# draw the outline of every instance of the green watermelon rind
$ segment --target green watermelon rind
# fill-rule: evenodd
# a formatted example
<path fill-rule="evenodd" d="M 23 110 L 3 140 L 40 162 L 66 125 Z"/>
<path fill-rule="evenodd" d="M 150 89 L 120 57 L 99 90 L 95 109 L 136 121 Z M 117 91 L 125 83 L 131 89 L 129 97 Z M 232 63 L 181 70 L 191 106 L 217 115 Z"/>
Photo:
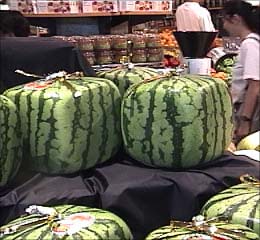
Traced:
<path fill-rule="evenodd" d="M 60 83 L 55 83 L 51 87 L 41 90 L 25 90 L 23 85 L 12 88 L 4 92 L 4 95 L 13 100 L 17 107 L 21 120 L 21 127 L 23 139 L 24 158 L 28 161 L 29 168 L 33 170 L 50 174 L 61 174 L 74 173 L 83 169 L 88 169 L 108 160 L 117 152 L 121 145 L 120 119 L 120 112 L 121 98 L 118 89 L 112 81 L 93 77 L 87 77 L 80 80 L 70 80 L 69 82 L 75 91 L 72 90 Z M 75 92 L 82 94 L 78 97 L 74 97 Z"/>
<path fill-rule="evenodd" d="M 2 95 L 0 95 L 0 186 L 4 186 L 10 182 L 16 175 L 18 171 L 21 164 L 22 158 L 22 148 L 20 127 L 20 123 L 16 107 L 14 103 L 9 99 Z"/>
<path fill-rule="evenodd" d="M 105 210 L 98 209 L 94 208 L 90 208 L 83 206 L 64 205 L 62 206 L 53 207 L 64 217 L 77 213 L 87 213 L 96 219 L 93 224 L 86 228 L 81 229 L 80 231 L 71 235 L 67 235 L 62 238 L 64 240 L 72 240 L 76 239 L 93 240 L 133 240 L 132 234 L 129 228 L 126 224 L 121 218 L 114 214 Z M 61 239 L 51 232 L 51 224 L 45 223 L 39 224 L 13 234 L 4 236 L 2 239 L 4 240 L 19 239 L 23 240 L 42 239 Z M 21 223 L 28 220 L 39 219 L 39 215 L 28 215 L 17 219 L 2 227 L 6 227 Z"/>
<path fill-rule="evenodd" d="M 123 96 L 128 88 L 132 85 L 141 82 L 146 79 L 149 79 L 154 77 L 159 76 L 159 73 L 154 69 L 146 67 L 138 67 L 134 66 L 134 67 L 129 69 L 126 67 L 118 68 L 106 71 L 98 72 L 97 75 L 102 78 L 108 79 L 114 82 L 118 88 L 121 95 L 122 96 Z"/>
<path fill-rule="evenodd" d="M 258 234 L 260 233 L 260 198 L 259 196 L 260 190 L 259 186 L 243 183 L 231 187 L 219 193 L 211 198 L 206 202 L 201 210 L 201 214 L 203 214 L 206 218 L 210 218 L 222 215 L 226 216 L 228 221 L 231 223 L 243 225 L 253 230 Z"/>
<path fill-rule="evenodd" d="M 145 240 L 159 240 L 157 239 L 164 240 L 182 240 L 186 239 L 194 234 L 195 234 L 199 233 L 197 231 L 185 228 L 173 229 L 172 226 L 164 226 L 149 233 Z M 245 237 L 243 237 L 229 233 L 222 234 L 225 235 L 223 236 L 229 237 L 233 240 L 259 240 L 259 235 L 255 233 L 250 229 L 242 225 L 236 224 L 228 224 L 224 222 L 225 223 L 218 222 L 220 223 L 213 223 L 217 228 L 230 230 L 241 231 L 245 234 Z M 201 232 L 201 234 L 208 235 L 202 232 Z"/>
<path fill-rule="evenodd" d="M 228 88 L 222 80 L 199 76 L 188 75 L 184 76 L 164 77 L 154 81 L 135 84 L 130 87 L 124 96 L 121 109 L 121 123 L 123 140 L 126 151 L 136 160 L 141 162 L 146 165 L 155 167 L 178 168 L 186 168 L 196 166 L 212 160 L 224 153 L 231 141 L 232 131 L 232 103 Z"/>

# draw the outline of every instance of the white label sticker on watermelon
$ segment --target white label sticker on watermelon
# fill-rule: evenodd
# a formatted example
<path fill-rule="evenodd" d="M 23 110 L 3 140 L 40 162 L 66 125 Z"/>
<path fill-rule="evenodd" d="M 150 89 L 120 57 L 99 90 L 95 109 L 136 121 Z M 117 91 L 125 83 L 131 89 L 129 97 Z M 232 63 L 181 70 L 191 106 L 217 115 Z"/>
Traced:
<path fill-rule="evenodd" d="M 95 221 L 95 217 L 87 213 L 77 213 L 65 217 L 64 219 L 57 222 L 52 227 L 52 231 L 54 234 L 59 236 L 62 237 L 66 235 L 71 235 L 76 233 L 80 231 L 81 229 L 86 228 L 92 225 Z"/>

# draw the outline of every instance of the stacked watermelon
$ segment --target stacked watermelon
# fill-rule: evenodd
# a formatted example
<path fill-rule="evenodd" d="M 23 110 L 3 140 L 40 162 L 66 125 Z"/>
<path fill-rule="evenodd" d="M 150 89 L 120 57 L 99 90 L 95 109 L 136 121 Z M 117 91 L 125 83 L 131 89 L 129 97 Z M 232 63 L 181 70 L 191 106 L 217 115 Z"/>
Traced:
<path fill-rule="evenodd" d="M 186 227 L 174 227 L 170 225 L 162 227 L 150 233 L 146 238 L 146 240 L 168 240 L 203 239 L 214 239 L 237 240 L 259 240 L 259 236 L 250 229 L 244 226 L 236 224 L 229 224 L 225 222 L 211 222 L 212 230 L 218 229 L 215 233 L 210 233 L 206 231 L 200 230 L 196 230 L 196 228 Z"/>
<path fill-rule="evenodd" d="M 144 67 L 139 67 L 133 66 L 135 67 L 122 67 L 106 71 L 99 72 L 97 76 L 107 79 L 109 79 L 115 83 L 119 89 L 120 92 L 122 96 L 123 96 L 126 90 L 133 84 L 138 83 L 146 79 L 151 79 L 149 78 L 155 77 L 159 75 L 157 71 L 155 69 Z"/>
<path fill-rule="evenodd" d="M 120 108 L 121 100 L 119 92 L 116 86 L 111 81 L 97 78 L 85 77 L 87 78 L 66 80 L 65 82 L 57 81 L 51 84 L 41 81 L 15 87 L 4 92 L 4 95 L 11 99 L 16 105 L 21 119 L 21 126 L 23 137 L 24 159 L 29 160 L 28 165 L 30 169 L 51 174 L 60 174 L 73 173 L 83 169 L 88 169 L 111 158 L 117 151 L 121 144 L 120 119 Z"/>
<path fill-rule="evenodd" d="M 124 221 L 116 215 L 104 210 L 92 208 L 90 208 L 83 206 L 64 205 L 55 207 L 55 210 L 59 213 L 60 219 L 52 218 L 55 220 L 51 221 L 51 215 L 48 221 L 38 221 L 43 217 L 38 214 L 34 214 L 21 217 L 0 228 L 0 232 L 7 233 L 2 236 L 2 239 L 8 240 L 15 239 L 29 240 L 36 239 L 55 239 L 72 240 L 76 239 L 97 240 L 132 240 L 132 235 L 130 230 Z M 26 226 L 27 227 L 18 228 L 16 232 L 12 233 L 9 232 L 10 227 L 27 223 L 30 222 L 35 222 Z"/>
<path fill-rule="evenodd" d="M 21 144 L 20 123 L 18 113 L 15 104 L 10 100 L 4 96 L 0 94 L 0 186 L 6 185 L 16 174 L 20 166 L 22 154 Z"/>
<path fill-rule="evenodd" d="M 129 88 L 122 101 L 121 118 L 122 133 L 125 149 L 134 159 L 150 166 L 156 167 L 179 168 L 187 168 L 208 162 L 221 155 L 231 142 L 232 130 L 232 105 L 230 95 L 226 84 L 221 80 L 195 75 L 187 75 L 185 76 L 168 76 L 162 77 L 153 81 L 146 81 L 136 84 Z"/>
<path fill-rule="evenodd" d="M 225 216 L 228 221 L 232 223 L 241 224 L 248 227 L 252 229 L 259 234 L 260 232 L 260 199 L 259 195 L 260 191 L 260 183 L 242 183 L 232 187 L 223 191 L 209 199 L 207 203 L 202 208 L 201 212 L 205 217 L 210 218 L 218 216 Z"/>

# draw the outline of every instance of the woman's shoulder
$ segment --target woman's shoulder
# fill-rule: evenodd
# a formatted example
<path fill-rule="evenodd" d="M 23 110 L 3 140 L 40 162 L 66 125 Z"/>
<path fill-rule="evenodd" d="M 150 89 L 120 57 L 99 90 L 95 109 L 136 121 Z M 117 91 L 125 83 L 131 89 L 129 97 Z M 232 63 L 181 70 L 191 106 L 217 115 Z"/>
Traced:
<path fill-rule="evenodd" d="M 255 33 L 250 33 L 250 35 L 249 33 L 245 39 L 244 39 L 242 43 L 246 43 L 251 42 L 255 43 L 257 43 L 255 42 L 260 43 L 260 38 L 259 34 Z"/>
<path fill-rule="evenodd" d="M 259 52 L 260 48 L 259 43 L 260 45 L 260 36 L 258 34 L 254 33 L 250 33 L 242 42 L 240 48 L 243 49 L 250 49 L 250 48 L 254 49 Z"/>

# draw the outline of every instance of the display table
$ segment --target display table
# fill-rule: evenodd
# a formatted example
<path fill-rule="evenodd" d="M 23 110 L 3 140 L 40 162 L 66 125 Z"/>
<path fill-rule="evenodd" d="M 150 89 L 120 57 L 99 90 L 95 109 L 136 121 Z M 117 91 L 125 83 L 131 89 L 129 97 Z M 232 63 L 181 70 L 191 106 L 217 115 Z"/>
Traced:
<path fill-rule="evenodd" d="M 28 73 L 32 73 L 37 75 L 44 76 L 48 74 L 64 70 L 70 73 L 77 71 L 83 71 L 86 76 L 95 76 L 95 72 L 86 61 L 77 48 L 76 48 L 71 44 L 60 39 L 35 37 L 6 37 L 4 38 L 0 38 L 0 60 L 1 64 L 0 71 L 0 93 L 7 88 L 9 88 L 24 83 L 35 80 L 34 78 L 28 77 L 16 73 L 14 71 L 18 69 Z"/>
<path fill-rule="evenodd" d="M 239 183 L 239 177 L 246 173 L 260 178 L 259 168 L 260 163 L 245 156 L 236 156 L 228 152 L 209 164 L 197 168 L 189 169 L 185 171 L 173 171 L 146 167 L 135 162 L 124 154 L 119 154 L 110 162 L 95 169 L 84 171 L 76 175 L 68 176 L 47 176 L 43 174 L 37 174 L 30 176 L 26 173 L 21 174 L 9 188 L 1 189 L 0 194 L 0 225 L 13 219 L 24 213 L 24 208 L 33 204 L 46 205 L 69 204 L 84 205 L 92 207 L 104 208 L 122 217 L 129 226 L 137 240 L 142 239 L 151 231 L 163 225 L 169 224 L 170 219 L 182 220 L 189 221 L 194 215 L 198 214 L 202 206 L 209 198 L 225 188 Z"/>

